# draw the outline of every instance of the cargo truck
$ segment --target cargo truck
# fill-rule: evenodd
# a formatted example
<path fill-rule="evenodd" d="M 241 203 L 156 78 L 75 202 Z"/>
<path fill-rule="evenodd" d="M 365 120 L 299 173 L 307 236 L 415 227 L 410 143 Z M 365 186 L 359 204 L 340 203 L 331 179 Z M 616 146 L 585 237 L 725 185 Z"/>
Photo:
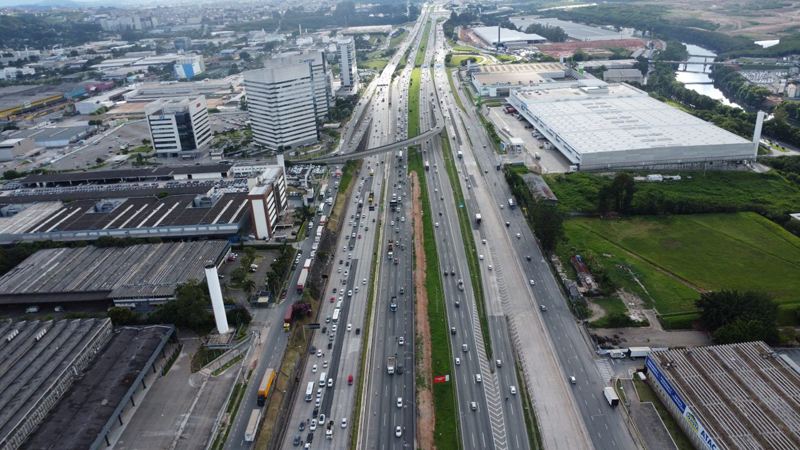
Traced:
<path fill-rule="evenodd" d="M 321 225 L 317 227 L 316 236 L 317 237 L 321 238 L 322 236 L 324 227 Z"/>
<path fill-rule="evenodd" d="M 258 406 L 264 406 L 271 387 L 274 380 L 275 372 L 273 368 L 268 368 L 263 378 L 259 387 L 257 401 Z"/>
<path fill-rule="evenodd" d="M 388 242 L 387 250 L 387 254 L 389 259 L 393 259 L 394 253 L 394 241 L 391 239 L 389 239 Z"/>
<path fill-rule="evenodd" d="M 332 440 L 333 437 L 334 425 L 333 419 L 326 424 L 326 429 L 325 433 L 327 441 L 328 440 Z"/>
<path fill-rule="evenodd" d="M 307 281 L 309 271 L 308 268 L 304 268 L 301 272 L 297 284 L 297 289 L 298 293 L 302 293 L 302 292 Z"/>
<path fill-rule="evenodd" d="M 394 374 L 395 370 L 396 362 L 396 358 L 392 356 L 388 358 L 387 365 L 387 371 L 389 375 Z"/>
<path fill-rule="evenodd" d="M 284 318 L 284 331 L 289 331 L 293 318 L 293 309 L 291 305 L 288 308 Z"/>
<path fill-rule="evenodd" d="M 257 432 L 261 413 L 261 409 L 254 409 L 251 414 L 247 427 L 245 431 L 245 441 L 250 442 L 254 442 Z"/>
<path fill-rule="evenodd" d="M 515 202 L 513 198 L 509 198 L 508 200 L 508 204 L 510 209 L 514 209 L 516 205 L 515 206 Z"/>
<path fill-rule="evenodd" d="M 309 258 L 304 261 L 303 269 L 310 269 L 313 260 L 310 258 Z"/>
<path fill-rule="evenodd" d="M 617 406 L 619 403 L 619 398 L 616 393 L 612 387 L 605 387 L 603 391 L 604 396 L 609 405 L 613 407 Z"/>
<path fill-rule="evenodd" d="M 460 159 L 463 158 L 463 153 L 462 151 L 458 151 L 457 153 L 457 157 Z"/>
<path fill-rule="evenodd" d="M 634 358 L 641 357 L 643 358 L 647 356 L 650 352 L 651 351 L 650 347 L 630 347 L 629 350 L 629 357 L 633 359 Z"/>
<path fill-rule="evenodd" d="M 475 219 L 477 224 L 480 224 L 482 220 L 481 214 L 480 213 L 476 213 L 475 215 Z"/>
<path fill-rule="evenodd" d="M 428 171 L 430 170 L 430 166 L 429 161 L 425 161 L 425 170 Z"/>

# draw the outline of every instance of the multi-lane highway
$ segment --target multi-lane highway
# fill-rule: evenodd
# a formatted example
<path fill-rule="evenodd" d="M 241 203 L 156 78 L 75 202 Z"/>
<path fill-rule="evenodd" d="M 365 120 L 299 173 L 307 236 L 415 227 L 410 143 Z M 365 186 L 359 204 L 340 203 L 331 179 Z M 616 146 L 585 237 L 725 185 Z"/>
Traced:
<path fill-rule="evenodd" d="M 483 130 L 476 111 L 468 106 L 465 112 L 458 108 L 449 94 L 446 71 L 442 70 L 437 76 L 444 81 L 442 92 L 449 121 L 447 128 L 457 130 L 457 135 L 450 137 L 454 147 L 463 150 L 462 168 L 473 183 L 467 204 L 471 212 L 481 212 L 483 216 L 482 235 L 490 243 L 485 255 L 483 271 L 490 285 L 496 286 L 498 294 L 487 301 L 490 317 L 496 314 L 509 317 L 511 340 L 516 343 L 531 391 L 545 445 L 574 448 L 635 448 L 619 411 L 610 408 L 600 393 L 609 380 L 602 376 L 599 367 L 608 361 L 593 358 L 591 348 L 569 310 L 567 303 L 524 218 L 518 210 L 508 208 L 507 199 L 512 197 L 501 171 L 495 166 L 503 161 L 492 152 L 493 145 Z M 464 105 L 470 105 L 469 99 L 456 90 Z M 575 375 L 576 385 L 569 384 L 567 378 Z M 460 83 L 454 72 L 454 82 L 457 87 Z M 488 264 L 493 264 L 493 271 L 488 271 Z"/>

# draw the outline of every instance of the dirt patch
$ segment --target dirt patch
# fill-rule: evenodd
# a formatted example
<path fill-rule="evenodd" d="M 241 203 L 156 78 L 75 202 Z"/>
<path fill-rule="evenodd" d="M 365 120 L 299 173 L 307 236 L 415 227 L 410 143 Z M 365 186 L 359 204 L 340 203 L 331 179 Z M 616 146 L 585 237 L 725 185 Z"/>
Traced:
<path fill-rule="evenodd" d="M 415 322 L 417 351 L 416 366 L 417 376 L 422 382 L 417 388 L 417 409 L 418 413 L 417 426 L 417 448 L 434 449 L 434 437 L 435 421 L 431 383 L 431 351 L 430 344 L 431 340 L 430 327 L 428 320 L 428 300 L 425 288 L 426 276 L 425 272 L 426 264 L 426 259 L 423 242 L 422 205 L 418 180 L 416 172 L 411 172 L 411 193 L 413 201 L 412 215 L 415 245 L 414 285 L 416 286 L 415 295 Z"/>
<path fill-rule="evenodd" d="M 606 315 L 605 310 L 595 303 L 590 300 L 586 302 L 591 313 L 591 320 L 596 320 L 600 319 Z"/>

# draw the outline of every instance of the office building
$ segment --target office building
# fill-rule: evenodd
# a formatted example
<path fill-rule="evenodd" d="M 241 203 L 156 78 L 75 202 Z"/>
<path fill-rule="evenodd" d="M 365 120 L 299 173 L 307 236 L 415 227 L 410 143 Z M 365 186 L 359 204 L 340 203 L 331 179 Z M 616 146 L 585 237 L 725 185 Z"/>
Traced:
<path fill-rule="evenodd" d="M 341 84 L 342 88 L 350 91 L 357 89 L 359 80 L 358 75 L 355 42 L 353 38 L 349 36 L 344 38 L 339 39 L 337 43 L 339 53 L 341 76 Z"/>
<path fill-rule="evenodd" d="M 245 89 L 253 135 L 256 143 L 273 150 L 286 150 L 317 142 L 319 137 L 318 124 L 328 115 L 330 88 L 326 74 L 326 64 L 323 52 L 316 52 L 289 55 L 272 59 L 266 62 L 264 68 L 250 71 L 244 73 Z"/>
<path fill-rule="evenodd" d="M 205 72 L 205 65 L 202 55 L 191 55 L 186 57 L 177 59 L 174 64 L 174 72 L 177 79 L 190 79 L 197 75 Z"/>
<path fill-rule="evenodd" d="M 286 179 L 283 167 L 279 165 L 268 166 L 257 178 L 257 185 L 253 187 L 247 196 L 251 207 L 251 217 L 254 234 L 257 239 L 269 239 L 273 237 L 279 220 L 279 215 L 288 207 L 288 200 L 286 188 Z"/>
<path fill-rule="evenodd" d="M 164 99 L 153 102 L 145 107 L 145 111 L 152 141 L 156 156 L 169 157 L 195 157 L 211 142 L 211 133 L 205 97 L 201 96 L 196 98 Z"/>

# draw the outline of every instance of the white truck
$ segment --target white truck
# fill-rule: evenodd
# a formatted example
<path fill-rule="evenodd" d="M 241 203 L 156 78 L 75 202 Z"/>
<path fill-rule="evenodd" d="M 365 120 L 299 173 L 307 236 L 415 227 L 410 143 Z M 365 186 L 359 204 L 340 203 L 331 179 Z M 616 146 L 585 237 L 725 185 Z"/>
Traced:
<path fill-rule="evenodd" d="M 392 356 L 388 358 L 387 365 L 387 371 L 389 375 L 394 374 L 396 365 L 396 358 Z"/>
<path fill-rule="evenodd" d="M 254 409 L 251 414 L 247 427 L 245 431 L 245 441 L 250 442 L 254 442 L 258 429 L 261 411 L 260 409 Z"/>
<path fill-rule="evenodd" d="M 619 403 L 619 398 L 616 393 L 612 387 L 605 387 L 603 391 L 604 396 L 607 401 L 611 407 L 616 407 Z"/>
<path fill-rule="evenodd" d="M 651 351 L 650 347 L 630 347 L 629 350 L 629 357 L 632 359 L 641 357 L 642 358 L 646 357 L 650 352 Z"/>
<path fill-rule="evenodd" d="M 475 219 L 477 224 L 480 224 L 482 220 L 482 217 L 480 213 L 476 213 L 475 215 Z"/>

